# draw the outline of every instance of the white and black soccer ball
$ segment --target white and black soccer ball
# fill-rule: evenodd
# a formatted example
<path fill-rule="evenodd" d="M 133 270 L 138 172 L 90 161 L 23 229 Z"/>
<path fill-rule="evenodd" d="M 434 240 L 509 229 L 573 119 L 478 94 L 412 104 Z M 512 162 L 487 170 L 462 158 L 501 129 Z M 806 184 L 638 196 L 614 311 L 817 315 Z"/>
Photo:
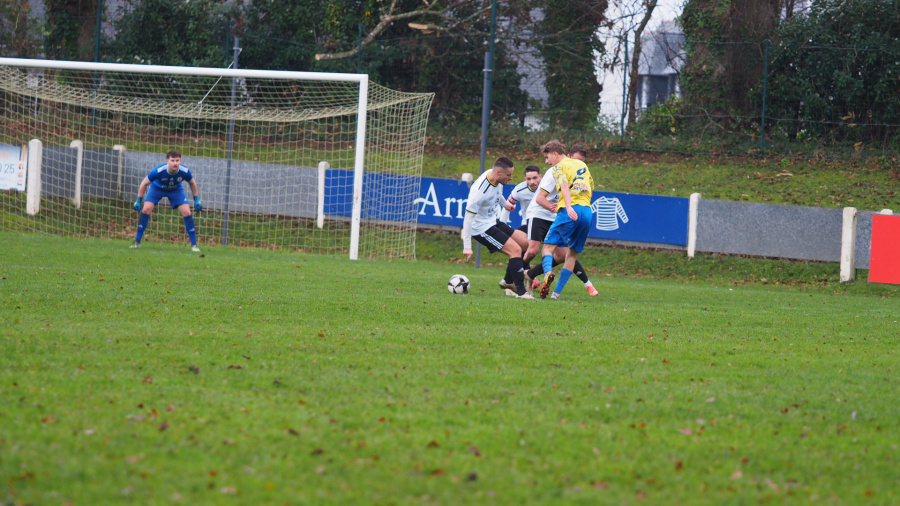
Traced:
<path fill-rule="evenodd" d="M 461 274 L 457 274 L 450 277 L 448 284 L 448 289 L 450 293 L 457 294 L 466 294 L 469 290 L 469 281 L 467 277 Z"/>

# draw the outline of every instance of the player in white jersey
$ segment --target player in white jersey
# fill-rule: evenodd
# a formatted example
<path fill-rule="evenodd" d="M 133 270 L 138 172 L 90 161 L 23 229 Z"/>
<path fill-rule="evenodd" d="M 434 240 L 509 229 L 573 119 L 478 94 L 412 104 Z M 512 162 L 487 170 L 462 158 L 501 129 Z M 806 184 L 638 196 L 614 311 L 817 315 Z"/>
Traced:
<path fill-rule="evenodd" d="M 583 162 L 586 160 L 586 156 L 587 152 L 585 147 L 579 144 L 575 144 L 570 148 L 568 157 L 579 160 Z"/>
<path fill-rule="evenodd" d="M 515 208 L 503 195 L 503 185 L 511 180 L 514 168 L 512 161 L 505 157 L 500 157 L 494 163 L 491 170 L 486 171 L 472 184 L 466 204 L 466 214 L 462 231 L 463 253 L 467 260 L 471 258 L 473 251 L 471 245 L 471 238 L 486 246 L 491 253 L 499 251 L 509 256 L 507 274 L 513 281 L 516 289 L 514 293 L 521 298 L 534 298 L 525 289 L 523 276 L 524 268 L 522 253 L 527 246 L 527 241 L 524 233 L 513 229 L 507 224 L 498 220 L 501 207 L 511 211 Z"/>
<path fill-rule="evenodd" d="M 529 209 L 527 217 L 529 226 L 528 235 L 528 248 L 524 256 L 526 263 L 534 258 L 540 250 L 541 245 L 556 217 L 556 210 L 559 199 L 559 192 L 554 178 L 552 169 L 548 169 L 541 180 L 535 193 L 535 198 Z M 576 261 L 573 273 L 583 281 L 586 289 L 591 296 L 597 296 L 598 292 L 590 280 L 580 261 Z M 544 272 L 544 267 L 540 264 L 526 271 L 525 276 L 526 288 L 533 289 L 533 281 Z M 583 161 L 586 154 L 585 146 L 579 145 L 573 145 L 570 151 L 570 157 Z M 562 247 L 557 247 L 553 255 L 553 266 L 563 263 L 568 248 Z"/>
<path fill-rule="evenodd" d="M 517 229 L 527 235 L 528 231 L 528 222 L 526 216 L 527 211 L 533 199 L 541 178 L 540 168 L 535 165 L 530 165 L 525 168 L 525 180 L 517 185 L 513 190 L 508 198 L 508 202 L 514 206 L 517 204 L 521 205 L 520 216 L 522 217 L 521 224 Z M 501 289 L 516 290 L 513 281 L 508 272 L 506 276 L 500 280 L 499 285 Z M 500 221 L 508 224 L 510 212 L 504 208 L 500 212 Z M 528 261 L 532 256 L 527 259 L 523 258 L 523 267 L 527 272 L 531 267 Z"/>
<path fill-rule="evenodd" d="M 522 218 L 521 226 L 517 229 L 527 233 L 526 212 L 535 195 L 535 193 L 541 180 L 540 168 L 535 165 L 530 165 L 525 168 L 525 180 L 517 185 L 513 190 L 508 199 L 509 203 L 515 206 L 517 203 L 521 206 L 520 215 Z M 500 220 L 508 223 L 510 211 L 502 209 L 500 215 Z"/>

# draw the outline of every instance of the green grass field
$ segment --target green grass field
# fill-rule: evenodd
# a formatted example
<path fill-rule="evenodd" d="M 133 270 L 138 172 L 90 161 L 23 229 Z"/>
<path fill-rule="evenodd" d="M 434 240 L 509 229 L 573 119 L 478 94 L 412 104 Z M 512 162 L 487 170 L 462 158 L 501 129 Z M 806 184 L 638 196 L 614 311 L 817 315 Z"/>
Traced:
<path fill-rule="evenodd" d="M 493 264 L 477 270 L 432 250 L 432 260 L 372 262 L 272 251 L 209 247 L 199 256 L 180 246 L 150 243 L 131 251 L 127 241 L 83 240 L 2 232 L 0 236 L 0 352 L 0 504 L 626 504 L 744 504 L 760 502 L 847 504 L 895 504 L 900 502 L 898 307 L 893 288 L 857 286 L 846 291 L 826 282 L 775 286 L 713 276 L 652 277 L 593 272 L 602 296 L 590 298 L 574 279 L 559 302 L 505 298 L 495 284 L 503 270 Z M 444 285 L 453 273 L 467 274 L 475 288 L 468 296 L 450 295 Z M 421 248 L 439 248 L 442 243 L 431 238 Z"/>

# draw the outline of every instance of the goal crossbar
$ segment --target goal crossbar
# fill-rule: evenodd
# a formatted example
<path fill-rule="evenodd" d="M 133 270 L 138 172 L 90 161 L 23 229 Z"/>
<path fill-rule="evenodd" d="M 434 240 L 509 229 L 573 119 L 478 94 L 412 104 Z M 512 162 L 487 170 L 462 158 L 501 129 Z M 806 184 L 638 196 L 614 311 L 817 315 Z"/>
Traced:
<path fill-rule="evenodd" d="M 0 57 L 0 65 L 21 67 L 118 72 L 160 74 L 212 76 L 210 77 L 238 77 L 295 80 L 313 80 L 355 82 L 368 81 L 368 74 L 332 73 L 296 71 L 279 71 L 265 70 L 197 67 L 123 64 L 119 63 L 102 63 L 71 61 L 10 58 Z"/>

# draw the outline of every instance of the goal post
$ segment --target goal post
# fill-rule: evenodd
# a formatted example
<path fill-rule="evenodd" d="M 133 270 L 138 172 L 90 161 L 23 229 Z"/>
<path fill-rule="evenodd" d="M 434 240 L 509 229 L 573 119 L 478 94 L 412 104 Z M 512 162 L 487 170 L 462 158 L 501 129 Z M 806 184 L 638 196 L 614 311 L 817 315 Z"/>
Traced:
<path fill-rule="evenodd" d="M 100 63 L 0 58 L 0 144 L 23 145 L 36 138 L 44 146 L 41 173 L 36 182 L 41 201 L 40 211 L 28 219 L 22 197 L 0 188 L 0 223 L 3 228 L 90 237 L 132 239 L 138 216 L 131 208 L 139 183 L 153 167 L 164 163 L 167 150 L 178 149 L 198 184 L 205 211 L 195 215 L 200 243 L 227 242 L 238 245 L 346 255 L 350 258 L 414 258 L 418 195 L 427 120 L 433 94 L 397 92 L 369 82 L 367 75 Z M 145 238 L 158 241 L 186 241 L 179 213 L 171 210 L 164 199 L 155 210 Z M 229 121 L 234 129 L 233 141 L 229 141 Z M 324 188 L 319 172 L 324 161 Z M 235 99 L 230 89 L 233 82 L 238 90 Z M 226 167 L 230 167 L 230 181 L 226 182 Z"/>

